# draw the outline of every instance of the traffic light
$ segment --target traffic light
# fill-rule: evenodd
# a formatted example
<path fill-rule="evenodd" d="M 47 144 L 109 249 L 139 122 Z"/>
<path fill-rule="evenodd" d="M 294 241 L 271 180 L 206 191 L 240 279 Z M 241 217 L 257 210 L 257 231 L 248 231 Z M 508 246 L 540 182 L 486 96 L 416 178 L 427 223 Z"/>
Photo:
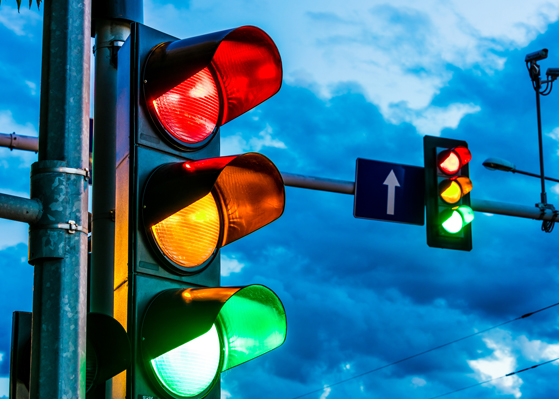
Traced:
<path fill-rule="evenodd" d="M 182 40 L 139 24 L 132 24 L 130 37 L 118 52 L 117 176 L 115 266 L 115 316 L 126 328 L 132 343 L 132 366 L 113 380 L 113 398 L 220 398 L 220 373 L 277 348 L 286 339 L 286 316 L 281 300 L 268 288 L 260 285 L 220 287 L 220 248 L 245 236 L 281 217 L 285 203 L 285 190 L 280 172 L 268 158 L 256 153 L 220 157 L 220 126 L 243 114 L 275 94 L 282 84 L 282 67 L 279 53 L 271 38 L 259 28 L 247 26 Z"/>
<path fill-rule="evenodd" d="M 424 142 L 426 212 L 427 216 L 427 242 L 429 246 L 434 247 L 470 251 L 472 247 L 471 223 L 474 218 L 474 214 L 470 204 L 469 192 L 473 189 L 473 185 L 469 177 L 469 169 L 468 164 L 472 158 L 466 142 L 438 137 L 424 136 Z"/>
<path fill-rule="evenodd" d="M 105 397 L 105 382 L 126 369 L 130 364 L 130 345 L 125 329 L 113 318 L 104 314 L 89 312 L 87 316 L 86 353 L 86 362 L 85 367 L 86 375 L 85 384 L 86 398 L 94 398 Z M 12 337 L 10 367 L 10 378 L 9 397 L 16 399 L 29 398 L 32 330 L 32 312 L 13 312 L 12 329 Z"/>

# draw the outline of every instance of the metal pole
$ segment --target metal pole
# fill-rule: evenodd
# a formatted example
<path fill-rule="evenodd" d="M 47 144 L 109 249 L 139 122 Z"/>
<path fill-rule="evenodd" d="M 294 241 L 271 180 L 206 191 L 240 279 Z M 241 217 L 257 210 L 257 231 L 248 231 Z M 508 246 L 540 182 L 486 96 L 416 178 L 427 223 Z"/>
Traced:
<path fill-rule="evenodd" d="M 541 175 L 536 174 L 528 172 L 517 170 L 519 169 L 515 169 L 511 170 L 512 173 L 516 173 L 534 177 L 539 178 L 541 178 Z M 545 180 L 553 181 L 555 182 L 559 182 L 559 179 L 557 179 L 549 177 L 544 177 Z"/>
<path fill-rule="evenodd" d="M 37 223 L 30 225 L 29 262 L 35 266 L 34 281 L 30 399 L 74 398 L 85 399 L 87 272 L 87 222 L 88 158 L 90 46 L 91 0 L 53 0 L 44 2 L 43 55 L 42 63 L 39 161 L 31 166 L 31 197 L 39 199 L 43 205 L 44 213 Z"/>
<path fill-rule="evenodd" d="M 540 93 L 539 91 L 541 86 L 540 80 L 538 75 L 536 82 L 536 95 L 537 115 L 538 131 L 539 153 L 540 168 L 541 184 L 541 204 L 547 204 L 547 196 L 545 190 L 545 180 L 543 154 L 542 128 L 541 123 Z"/>
<path fill-rule="evenodd" d="M 36 137 L 16 135 L 16 132 L 10 134 L 6 134 L 0 133 L 0 147 L 9 147 L 11 150 L 16 149 L 29 151 L 38 152 L 38 138 Z"/>
<path fill-rule="evenodd" d="M 284 181 L 285 186 L 303 188 L 340 193 L 353 195 L 355 192 L 355 183 L 350 181 L 336 180 L 288 173 L 280 172 Z"/>
<path fill-rule="evenodd" d="M 472 197 L 471 204 L 473 211 L 488 213 L 519 217 L 540 220 L 547 220 L 551 221 L 557 219 L 557 217 L 550 208 L 543 211 L 536 207 L 513 204 L 494 201 L 474 199 Z"/>
<path fill-rule="evenodd" d="M 90 311 L 113 316 L 114 298 L 114 250 L 115 228 L 114 216 L 115 204 L 116 164 L 116 81 L 117 77 L 116 60 L 116 52 L 130 34 L 130 22 L 121 21 L 96 20 L 95 73 L 94 128 L 94 146 L 92 212 L 93 216 L 92 250 L 90 284 Z"/>
<path fill-rule="evenodd" d="M 93 161 L 92 227 L 90 280 L 90 311 L 105 314 L 112 317 L 114 313 L 114 265 L 115 219 L 116 152 L 117 58 L 117 51 L 130 34 L 130 23 L 125 21 L 97 19 L 95 23 L 96 42 L 95 47 L 95 83 L 93 141 Z M 90 395 L 98 399 L 112 397 L 112 381 L 108 381 L 97 389 Z"/>
<path fill-rule="evenodd" d="M 541 220 L 555 220 L 557 217 L 550 208 L 543 211 L 536 207 L 505 203 L 501 202 L 475 199 L 471 198 L 471 204 L 473 211 L 527 218 Z M 355 183 L 350 181 L 337 180 L 280 172 L 283 178 L 285 186 L 302 188 L 354 195 L 355 189 Z"/>
<path fill-rule="evenodd" d="M 29 199 L 0 193 L 0 218 L 12 220 L 31 224 L 37 222 L 42 215 L 43 211 L 41 202 L 36 199 Z"/>

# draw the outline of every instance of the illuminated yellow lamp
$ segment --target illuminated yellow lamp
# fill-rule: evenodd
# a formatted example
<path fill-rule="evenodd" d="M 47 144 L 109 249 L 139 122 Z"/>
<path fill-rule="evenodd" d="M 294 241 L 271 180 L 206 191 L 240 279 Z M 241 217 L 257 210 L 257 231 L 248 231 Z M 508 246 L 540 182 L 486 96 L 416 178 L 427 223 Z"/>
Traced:
<path fill-rule="evenodd" d="M 439 186 L 439 192 L 442 199 L 446 202 L 450 204 L 454 204 L 458 202 L 463 196 L 469 193 L 472 189 L 473 185 L 470 179 L 463 176 L 461 176 L 456 178 L 448 179 L 442 181 Z"/>
<path fill-rule="evenodd" d="M 151 227 L 155 239 L 158 245 L 167 257 L 182 267 L 197 267 L 210 258 L 217 246 L 220 233 L 220 218 L 216 202 L 213 195 L 209 193 L 204 197 L 170 216 Z"/>

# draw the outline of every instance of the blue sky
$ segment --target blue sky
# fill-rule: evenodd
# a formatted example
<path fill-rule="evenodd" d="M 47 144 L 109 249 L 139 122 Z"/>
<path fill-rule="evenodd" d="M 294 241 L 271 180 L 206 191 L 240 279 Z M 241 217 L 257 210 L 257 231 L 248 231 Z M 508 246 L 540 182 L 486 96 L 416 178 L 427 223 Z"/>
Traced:
<path fill-rule="evenodd" d="M 487 157 L 500 157 L 515 163 L 520 170 L 539 173 L 535 100 L 523 59 L 527 53 L 547 47 L 550 58 L 541 62 L 542 70 L 559 66 L 558 2 L 532 1 L 351 1 L 179 1 L 145 1 L 145 24 L 182 38 L 248 24 L 262 28 L 275 40 L 283 59 L 284 83 L 278 95 L 222 128 L 222 155 L 258 150 L 272 159 L 281 171 L 347 180 L 355 179 L 355 159 L 360 158 L 423 166 L 422 138 L 425 134 L 467 140 L 473 155 L 470 172 L 474 187 L 471 197 L 531 206 L 540 199 L 539 179 L 487 170 L 481 164 Z M 293 398 L 558 302 L 557 231 L 545 235 L 538 221 L 477 213 L 473 226 L 473 250 L 467 253 L 427 247 L 425 227 L 354 219 L 353 196 L 287 188 L 286 212 L 279 220 L 222 250 L 222 285 L 265 284 L 276 292 L 285 305 L 288 321 L 288 339 L 281 348 L 222 375 L 222 398 Z M 429 398 L 559 357 L 559 306 L 422 356 L 307 396 L 311 398 Z M 16 10 L 15 1 L 4 0 L 0 8 L 0 132 L 38 135 L 42 10 Z M 27 225 L 0 219 L 0 397 L 6 396 L 12 311 L 31 310 L 33 267 L 27 264 Z M 542 398 L 555 396 L 558 362 L 448 396 L 455 398 Z M 29 197 L 29 167 L 37 155 L 0 148 L 0 192 Z M 542 99 L 542 110 L 546 174 L 559 178 L 559 92 Z M 559 208 L 559 185 L 547 183 L 548 201 Z"/>

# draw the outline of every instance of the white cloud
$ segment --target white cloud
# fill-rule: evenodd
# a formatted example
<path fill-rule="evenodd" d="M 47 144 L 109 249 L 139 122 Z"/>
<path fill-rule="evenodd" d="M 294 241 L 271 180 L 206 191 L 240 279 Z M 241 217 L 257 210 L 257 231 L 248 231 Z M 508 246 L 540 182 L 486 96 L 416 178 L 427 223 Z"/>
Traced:
<path fill-rule="evenodd" d="M 31 93 L 33 96 L 37 94 L 36 90 L 37 86 L 36 83 L 35 83 L 31 81 L 27 81 L 26 79 L 25 83 L 30 89 Z"/>
<path fill-rule="evenodd" d="M 414 386 L 417 387 L 421 387 L 426 385 L 427 384 L 426 380 L 423 379 L 418 377 L 413 377 L 411 381 Z"/>
<path fill-rule="evenodd" d="M 499 379 L 486 384 L 486 386 L 492 385 L 499 389 L 502 393 L 514 395 L 516 399 L 521 397 L 520 387 L 523 381 L 516 375 L 503 378 L 499 378 L 509 373 L 514 371 L 517 365 L 515 356 L 514 358 L 511 348 L 506 339 L 497 339 L 485 338 L 484 341 L 487 347 L 493 350 L 493 354 L 487 357 L 480 359 L 468 361 L 469 366 L 474 370 L 476 379 L 481 382 L 495 378 Z"/>
<path fill-rule="evenodd" d="M 444 108 L 436 107 L 429 107 L 421 112 L 418 112 L 410 118 L 412 123 L 416 126 L 418 132 L 424 135 L 440 136 L 442 130 L 446 128 L 456 129 L 462 119 L 465 115 L 472 114 L 480 111 L 481 107 L 471 104 L 462 104 L 456 103 Z"/>
<path fill-rule="evenodd" d="M 553 192 L 555 194 L 559 195 L 559 183 L 555 184 L 550 187 L 551 192 Z"/>
<path fill-rule="evenodd" d="M 9 377 L 0 377 L 0 397 L 4 397 L 2 396 L 8 397 L 9 395 Z"/>
<path fill-rule="evenodd" d="M 221 156 L 231 155 L 235 155 L 243 153 L 247 147 L 247 142 L 242 137 L 241 133 L 237 133 L 237 134 L 229 136 L 222 135 L 220 145 L 221 145 L 220 152 Z"/>
<path fill-rule="evenodd" d="M 326 387 L 321 395 L 319 399 L 326 399 L 329 395 L 331 391 L 331 388 L 330 387 Z"/>
<path fill-rule="evenodd" d="M 271 126 L 267 125 L 265 129 L 259 133 L 259 137 L 254 137 L 249 140 L 249 144 L 252 151 L 260 151 L 264 147 L 271 147 L 275 148 L 286 149 L 286 145 L 282 141 L 272 138 L 272 134 L 273 132 Z"/>
<path fill-rule="evenodd" d="M 12 6 L 12 7 L 3 4 L 0 14 L 0 25 L 4 25 L 9 30 L 18 36 L 33 36 L 30 32 L 30 26 L 35 24 L 41 20 L 42 11 L 37 11 L 34 9 L 30 10 L 22 9 L 22 13 L 18 13 L 17 8 Z"/>
<path fill-rule="evenodd" d="M 545 0 L 526 1 L 522 0 L 469 1 L 453 0 L 442 2 L 435 0 L 375 0 L 364 2 L 360 0 L 308 2 L 294 0 L 259 2 L 257 6 L 246 7 L 243 0 L 231 0 L 228 7 L 220 7 L 218 0 L 192 0 L 187 8 L 179 3 L 161 5 L 153 0 L 145 0 L 146 24 L 167 31 L 180 37 L 187 37 L 250 23 L 262 27 L 273 37 L 282 55 L 284 74 L 287 83 L 308 87 L 325 98 L 331 96 L 336 85 L 342 82 L 358 82 L 369 100 L 379 106 L 383 116 L 394 124 L 404 121 L 397 118 L 401 109 L 441 114 L 439 110 L 430 111 L 431 100 L 450 82 L 452 74 L 449 68 L 471 69 L 490 74 L 503 69 L 507 59 L 501 54 L 505 51 L 522 48 L 559 18 L 559 5 Z M 423 118 L 414 118 L 410 121 L 422 130 L 440 131 L 439 126 L 427 127 Z M 456 126 L 467 112 L 458 112 L 455 108 L 451 121 L 438 121 L 445 128 L 444 122 Z M 208 25 L 205 14 L 212 13 L 212 24 Z"/>
<path fill-rule="evenodd" d="M 559 358 L 559 344 L 549 344 L 544 342 L 540 340 L 536 340 L 530 341 L 524 336 L 520 336 L 517 340 L 520 347 L 523 355 L 527 358 L 535 362 L 541 362 L 553 359 Z"/>
<path fill-rule="evenodd" d="M 228 276 L 232 273 L 238 273 L 245 267 L 245 263 L 242 263 L 237 260 L 235 255 L 230 256 L 222 255 L 221 260 L 221 276 Z"/>
<path fill-rule="evenodd" d="M 222 388 L 221 391 L 221 399 L 227 399 L 232 398 L 232 394 L 226 390 Z"/>
<path fill-rule="evenodd" d="M 243 138 L 242 133 L 238 133 L 228 136 L 222 136 L 221 141 L 221 151 L 220 149 L 221 156 L 239 154 L 250 151 L 259 151 L 264 147 L 270 147 L 284 149 L 288 147 L 281 141 L 272 137 L 273 131 L 270 125 L 266 125 L 266 127 L 261 131 L 257 137 L 251 137 L 248 141 Z"/>

